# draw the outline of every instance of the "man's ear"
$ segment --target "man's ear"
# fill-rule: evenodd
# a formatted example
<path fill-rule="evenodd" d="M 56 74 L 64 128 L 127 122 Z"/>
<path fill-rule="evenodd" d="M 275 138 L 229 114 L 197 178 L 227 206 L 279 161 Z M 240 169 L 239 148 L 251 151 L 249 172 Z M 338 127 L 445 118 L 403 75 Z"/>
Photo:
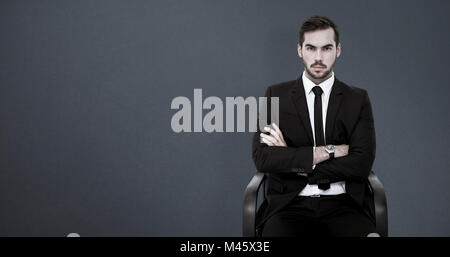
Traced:
<path fill-rule="evenodd" d="M 298 42 L 297 47 L 298 55 L 301 59 L 302 57 L 302 49 L 300 44 Z"/>
<path fill-rule="evenodd" d="M 341 52 L 341 43 L 339 43 L 336 49 L 336 58 L 338 58 L 340 56 Z"/>

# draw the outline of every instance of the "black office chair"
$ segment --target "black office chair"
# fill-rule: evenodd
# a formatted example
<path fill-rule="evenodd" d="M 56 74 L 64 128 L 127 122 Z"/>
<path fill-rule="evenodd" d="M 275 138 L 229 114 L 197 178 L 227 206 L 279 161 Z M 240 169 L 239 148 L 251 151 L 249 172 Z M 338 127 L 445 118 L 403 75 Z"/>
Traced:
<path fill-rule="evenodd" d="M 264 173 L 256 172 L 246 188 L 244 197 L 243 220 L 243 236 L 250 237 L 260 236 L 260 232 L 256 230 L 256 219 L 258 192 L 261 187 L 264 183 L 266 177 Z M 372 170 L 368 179 L 373 192 L 374 192 L 374 198 L 376 221 L 376 232 L 379 236 L 386 237 L 388 236 L 388 227 L 387 204 L 386 198 L 383 186 L 377 176 L 376 176 Z M 263 195 L 265 198 L 265 193 Z"/>

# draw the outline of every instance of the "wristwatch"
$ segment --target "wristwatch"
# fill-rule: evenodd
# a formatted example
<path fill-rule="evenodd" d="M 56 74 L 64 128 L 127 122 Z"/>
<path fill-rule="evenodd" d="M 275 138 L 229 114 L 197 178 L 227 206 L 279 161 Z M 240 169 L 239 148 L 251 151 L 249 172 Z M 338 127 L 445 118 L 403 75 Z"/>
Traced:
<path fill-rule="evenodd" d="M 328 152 L 330 159 L 334 159 L 335 148 L 334 145 L 326 145 L 325 148 L 326 151 Z"/>

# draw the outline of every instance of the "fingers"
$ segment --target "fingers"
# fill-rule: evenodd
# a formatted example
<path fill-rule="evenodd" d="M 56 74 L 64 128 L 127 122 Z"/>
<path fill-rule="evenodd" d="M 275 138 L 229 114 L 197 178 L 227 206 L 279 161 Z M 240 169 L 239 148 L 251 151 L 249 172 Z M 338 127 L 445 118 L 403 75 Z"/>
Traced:
<path fill-rule="evenodd" d="M 279 135 L 275 130 L 270 128 L 271 127 L 264 127 L 264 130 L 268 132 L 278 141 L 282 140 L 281 139 Z"/>
<path fill-rule="evenodd" d="M 275 123 L 272 123 L 273 129 L 269 127 L 264 127 L 264 130 L 270 133 L 270 135 L 269 135 L 262 133 L 260 134 L 261 138 L 261 142 L 262 141 L 268 145 L 271 146 L 286 146 L 283 136 L 280 129 L 279 128 Z"/>
<path fill-rule="evenodd" d="M 276 123 L 272 123 L 273 126 L 275 130 L 278 134 L 280 138 L 284 140 L 283 135 L 281 131 Z"/>
<path fill-rule="evenodd" d="M 276 145 L 274 146 L 278 145 L 278 139 L 277 141 L 274 137 L 264 134 L 265 133 L 260 133 L 260 135 L 262 139 L 265 143 L 269 145 L 268 143 L 269 143 L 273 146 Z"/>
<path fill-rule="evenodd" d="M 264 130 L 271 133 L 276 139 L 280 141 L 284 141 L 284 139 L 283 135 L 281 131 L 276 123 L 272 123 L 273 129 L 269 127 L 264 127 Z"/>
<path fill-rule="evenodd" d="M 263 143 L 264 143 L 268 145 L 269 146 L 273 146 L 275 145 L 266 139 L 261 137 L 262 144 Z"/>

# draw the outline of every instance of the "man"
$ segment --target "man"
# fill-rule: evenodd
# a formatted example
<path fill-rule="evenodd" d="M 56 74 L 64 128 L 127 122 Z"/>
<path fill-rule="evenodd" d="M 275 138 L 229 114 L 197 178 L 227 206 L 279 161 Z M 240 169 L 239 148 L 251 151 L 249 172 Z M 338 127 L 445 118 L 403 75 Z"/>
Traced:
<path fill-rule="evenodd" d="M 285 82 L 268 87 L 265 97 L 279 97 L 279 123 L 265 128 L 263 132 L 258 129 L 253 138 L 253 159 L 258 170 L 267 174 L 266 187 L 266 198 L 257 214 L 257 226 L 264 236 L 366 236 L 375 231 L 375 220 L 373 195 L 368 185 L 368 177 L 375 158 L 375 132 L 371 105 L 367 92 L 362 89 L 346 85 L 334 76 L 333 68 L 336 60 L 341 55 L 341 47 L 337 25 L 327 17 L 313 16 L 305 21 L 299 32 L 298 55 L 303 60 L 304 68 L 303 74 L 296 80 Z"/>

